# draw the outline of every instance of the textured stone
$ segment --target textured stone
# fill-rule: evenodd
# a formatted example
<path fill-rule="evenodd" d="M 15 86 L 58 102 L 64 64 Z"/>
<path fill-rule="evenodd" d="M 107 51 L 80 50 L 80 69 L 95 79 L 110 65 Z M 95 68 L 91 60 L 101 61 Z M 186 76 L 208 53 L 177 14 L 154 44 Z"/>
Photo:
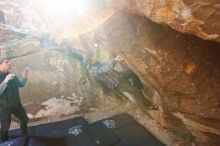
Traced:
<path fill-rule="evenodd" d="M 146 111 L 149 115 L 164 127 L 172 131 L 177 137 L 181 137 L 187 142 L 192 142 L 197 141 L 199 145 L 203 145 L 218 146 L 220 141 L 218 139 L 220 136 L 219 132 L 220 130 L 219 124 L 220 120 L 220 103 L 219 90 L 220 86 L 219 81 L 220 69 L 218 65 L 220 61 L 220 56 L 219 43 L 202 40 L 193 36 L 180 33 L 170 28 L 153 23 L 144 16 L 129 15 L 125 12 L 118 12 L 104 25 L 97 29 L 97 34 L 101 34 L 106 37 L 108 41 L 105 42 L 106 48 L 112 48 L 108 50 L 115 54 L 120 51 L 127 65 L 139 76 L 145 85 L 144 93 L 149 100 L 160 108 L 156 111 Z"/>
<path fill-rule="evenodd" d="M 40 8 L 35 6 L 36 2 L 35 1 L 21 0 L 16 0 L 14 1 L 4 1 L 0 2 L 1 10 L 5 11 L 6 17 L 6 23 L 14 26 L 18 28 L 23 28 L 28 29 L 34 31 L 39 31 L 43 32 L 50 33 L 60 38 L 71 37 L 84 32 L 93 28 L 98 24 L 102 23 L 115 12 L 109 9 L 108 5 L 111 6 L 117 10 L 125 10 L 132 14 L 143 15 L 149 18 L 157 23 L 164 24 L 168 25 L 174 29 L 181 32 L 190 34 L 195 35 L 204 39 L 209 40 L 220 42 L 220 2 L 217 0 L 105 0 L 109 3 L 102 2 L 101 9 L 95 10 L 88 12 L 86 17 L 86 21 L 82 19 L 79 15 L 69 15 L 67 24 L 63 23 L 58 25 L 59 19 L 52 21 L 49 17 L 44 15 Z M 95 0 L 96 3 L 101 3 L 101 0 Z M 77 13 L 73 11 L 72 13 Z M 92 17 L 95 15 L 97 17 Z"/>
<path fill-rule="evenodd" d="M 61 51 L 56 51 L 46 48 L 39 47 L 39 42 L 33 39 L 28 42 L 25 42 L 18 46 L 12 48 L 7 48 L 1 49 L 2 54 L 7 55 L 10 59 L 12 66 L 10 71 L 16 74 L 16 76 L 21 77 L 23 71 L 26 66 L 31 67 L 31 73 L 28 80 L 26 86 L 20 89 L 21 93 L 21 98 L 24 105 L 28 112 L 33 115 L 32 119 L 54 116 L 55 115 L 67 115 L 86 110 L 96 105 L 95 99 L 103 95 L 98 91 L 102 89 L 97 87 L 93 83 L 88 80 L 84 73 L 81 69 L 80 63 L 75 60 L 70 56 Z M 81 83 L 81 79 L 85 79 L 85 83 Z M 32 43 L 34 42 L 38 42 L 38 43 Z"/>
<path fill-rule="evenodd" d="M 109 0 L 115 9 L 122 9 L 127 11 L 132 14 L 143 15 L 149 18 L 155 22 L 162 24 L 166 24 L 175 29 L 181 32 L 190 34 L 195 35 L 204 39 L 209 40 L 220 42 L 220 1 L 218 0 Z"/>
<path fill-rule="evenodd" d="M 199 36 L 204 39 L 212 40 L 220 42 L 219 35 L 219 1 L 202 1 L 196 0 L 190 1 L 184 0 L 180 1 L 162 0 L 119 0 L 121 1 L 110 0 L 111 3 L 117 10 L 122 9 L 136 15 L 129 15 L 125 13 L 116 12 L 114 16 L 101 26 L 95 29 L 96 33 L 105 38 L 102 43 L 102 47 L 114 54 L 120 52 L 123 56 L 126 63 L 141 79 L 145 86 L 144 92 L 148 99 L 159 107 L 157 111 L 146 111 L 155 121 L 165 128 L 173 132 L 176 137 L 182 137 L 186 143 L 194 143 L 194 139 L 201 145 L 219 146 L 220 97 L 219 89 L 220 87 L 220 70 L 219 66 L 220 62 L 220 52 L 218 43 L 206 41 L 187 35 L 177 32 L 169 28 L 151 22 L 146 17 L 158 23 L 166 24 L 179 31 Z M 81 78 L 80 65 L 71 58 L 60 52 L 49 51 L 45 48 L 41 48 L 38 43 L 32 41 L 14 48 L 10 46 L 0 50 L 2 54 L 6 54 L 11 57 L 33 52 L 35 53 L 13 59 L 12 64 L 16 66 L 13 71 L 19 75 L 27 64 L 31 67 L 33 71 L 27 86 L 22 91 L 22 101 L 24 101 L 29 112 L 34 115 L 38 112 L 43 113 L 42 107 L 42 103 L 52 98 L 67 101 L 74 105 L 74 101 L 78 98 L 85 100 L 84 106 L 90 106 L 95 100 L 95 95 L 103 96 L 99 87 L 94 86 L 90 87 L 90 82 L 84 86 L 78 83 Z M 16 1 L 11 2 L 2 5 L 2 9 L 7 13 L 6 22 L 19 28 L 25 26 L 32 30 L 43 31 L 47 30 L 47 26 L 43 22 L 37 21 L 38 17 L 32 17 L 28 12 L 32 9 L 25 10 L 24 3 Z M 81 43 L 71 40 L 72 45 L 81 48 L 88 47 L 86 39 L 79 39 Z M 79 110 L 75 108 L 70 110 L 72 113 Z M 109 100 L 105 106 L 108 107 L 112 100 Z M 12 8 L 18 9 L 16 14 Z M 86 34 L 80 38 L 86 38 Z M 5 32 L 1 34 L 4 36 Z"/>

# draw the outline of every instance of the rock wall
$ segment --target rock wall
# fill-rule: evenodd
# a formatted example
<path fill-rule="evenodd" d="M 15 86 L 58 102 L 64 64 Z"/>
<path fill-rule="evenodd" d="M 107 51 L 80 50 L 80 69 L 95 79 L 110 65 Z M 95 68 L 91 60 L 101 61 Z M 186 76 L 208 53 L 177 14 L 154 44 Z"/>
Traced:
<path fill-rule="evenodd" d="M 129 15 L 125 12 L 118 12 L 107 22 L 101 27 L 97 29 L 97 33 L 108 38 L 104 47 L 114 54 L 122 53 L 127 64 L 131 68 L 139 75 L 145 85 L 145 96 L 153 103 L 159 106 L 159 109 L 155 111 L 151 110 L 146 112 L 154 119 L 164 127 L 174 132 L 176 136 L 182 137 L 184 140 L 189 142 L 188 145 L 194 145 L 190 142 L 197 141 L 200 146 L 215 146 L 219 145 L 220 131 L 219 122 L 220 124 L 220 103 L 219 90 L 220 86 L 219 81 L 220 73 L 220 69 L 218 65 L 220 62 L 219 56 L 220 52 L 218 43 L 210 42 L 188 35 L 186 35 L 163 26 L 154 23 L 144 17 L 133 15 Z"/>
<path fill-rule="evenodd" d="M 39 41 L 31 38 L 28 42 L 26 39 L 26 41 L 17 46 L 2 48 L 1 51 L 1 55 L 6 55 L 10 58 L 11 66 L 11 72 L 15 73 L 17 77 L 21 77 L 24 69 L 27 66 L 31 68 L 31 73 L 27 83 L 24 87 L 20 89 L 21 95 L 21 99 L 26 109 L 31 120 L 35 121 L 38 119 L 50 119 L 50 117 L 59 116 L 63 116 L 73 114 L 81 113 L 89 110 L 96 105 L 96 99 L 103 96 L 102 93 L 101 87 L 97 86 L 87 78 L 86 73 L 82 69 L 81 64 L 70 55 L 65 53 L 65 49 L 59 51 L 44 47 L 41 46 Z"/>
<path fill-rule="evenodd" d="M 108 0 L 116 9 L 126 9 L 129 13 L 133 14 L 144 15 L 152 20 L 157 23 L 169 25 L 171 27 L 181 32 L 195 35 L 202 38 L 206 40 L 212 40 L 220 42 L 220 4 L 219 0 L 119 0 L 121 1 L 115 0 Z"/>
<path fill-rule="evenodd" d="M 95 29 L 95 33 L 102 38 L 102 47 L 115 55 L 121 52 L 127 65 L 141 78 L 145 86 L 144 92 L 147 98 L 153 103 L 159 107 L 156 111 L 150 110 L 146 112 L 163 127 L 173 132 L 175 136 L 183 138 L 189 146 L 195 143 L 202 146 L 216 146 L 220 145 L 220 129 L 219 125 L 220 121 L 220 95 L 219 90 L 220 86 L 219 82 L 220 76 L 219 60 L 220 48 L 219 43 L 205 41 L 189 35 L 182 34 L 181 32 L 192 34 L 208 40 L 220 41 L 219 32 L 219 1 L 202 1 L 196 0 L 192 1 L 150 0 L 125 0 L 118 1 L 110 0 L 111 4 L 117 9 L 122 9 L 127 11 L 118 11 L 107 21 Z M 1 54 L 7 54 L 9 57 L 18 56 L 29 52 L 29 55 L 16 58 L 12 60 L 12 65 L 15 67 L 13 71 L 19 76 L 26 64 L 31 67 L 33 71 L 27 86 L 21 92 L 23 102 L 33 118 L 37 118 L 51 115 L 61 114 L 78 113 L 83 109 L 87 110 L 97 102 L 93 101 L 98 97 L 103 96 L 100 87 L 87 84 L 79 84 L 82 76 L 80 69 L 80 65 L 62 52 L 52 51 L 41 47 L 38 41 L 31 40 L 29 43 L 20 45 L 16 47 L 7 46 L 1 49 Z M 44 22 L 38 21 L 38 17 L 32 17 L 25 13 L 26 9 L 24 3 L 18 3 L 10 1 L 11 3 L 0 4 L 2 9 L 6 11 L 8 23 L 17 27 L 28 27 L 34 30 L 45 31 Z M 162 26 L 154 23 L 147 19 L 146 16 L 157 23 L 166 24 L 179 31 L 175 31 L 166 26 Z M 85 39 L 80 41 L 82 49 L 86 42 Z M 19 18 L 16 14 L 13 6 L 18 8 Z M 65 105 L 71 111 L 62 109 Z M 76 46 L 74 38 L 71 43 Z M 81 101 L 87 101 L 81 106 Z M 1 32 L 2 37 L 7 33 Z M 82 37 L 86 38 L 87 33 Z M 10 5 L 10 9 L 6 6 Z M 80 43 L 76 48 L 80 47 Z"/>

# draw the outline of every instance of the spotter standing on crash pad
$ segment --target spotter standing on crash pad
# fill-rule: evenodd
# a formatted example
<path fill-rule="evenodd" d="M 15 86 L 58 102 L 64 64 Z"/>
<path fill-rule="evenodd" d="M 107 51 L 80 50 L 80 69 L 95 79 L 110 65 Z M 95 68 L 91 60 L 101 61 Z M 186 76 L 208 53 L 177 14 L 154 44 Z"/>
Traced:
<path fill-rule="evenodd" d="M 19 95 L 19 87 L 23 87 L 25 84 L 27 80 L 27 78 L 29 74 L 30 69 L 28 68 L 27 67 L 24 71 L 23 76 L 20 80 L 13 74 L 9 72 L 10 66 L 10 62 L 6 56 L 0 56 L 0 110 L 1 130 L 1 140 L 4 141 L 8 140 L 8 131 L 10 127 L 11 121 L 11 116 L 12 114 L 19 118 L 20 122 L 20 126 L 22 134 L 26 135 L 28 134 L 27 130 L 27 126 L 28 118 L 25 110 L 22 104 L 21 103 Z"/>

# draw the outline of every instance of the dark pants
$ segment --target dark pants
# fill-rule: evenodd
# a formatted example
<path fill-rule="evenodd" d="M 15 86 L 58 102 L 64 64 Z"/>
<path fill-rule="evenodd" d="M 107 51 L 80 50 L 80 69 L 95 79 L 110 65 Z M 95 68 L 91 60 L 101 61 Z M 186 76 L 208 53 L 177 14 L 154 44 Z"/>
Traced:
<path fill-rule="evenodd" d="M 0 111 L 1 127 L 1 140 L 4 141 L 8 140 L 8 132 L 10 127 L 11 121 L 11 116 L 12 114 L 19 118 L 20 122 L 21 133 L 26 135 L 28 134 L 27 130 L 27 126 L 28 118 L 25 110 L 23 106 L 21 105 L 23 104 L 18 104 L 18 105 L 10 107 L 2 108 Z"/>
<path fill-rule="evenodd" d="M 121 94 L 125 96 L 130 100 L 136 104 L 140 108 L 144 111 L 149 110 L 156 110 L 158 107 L 154 105 L 144 96 L 139 87 L 136 86 L 131 84 L 128 80 L 125 80 L 121 82 L 115 89 L 116 93 Z"/>

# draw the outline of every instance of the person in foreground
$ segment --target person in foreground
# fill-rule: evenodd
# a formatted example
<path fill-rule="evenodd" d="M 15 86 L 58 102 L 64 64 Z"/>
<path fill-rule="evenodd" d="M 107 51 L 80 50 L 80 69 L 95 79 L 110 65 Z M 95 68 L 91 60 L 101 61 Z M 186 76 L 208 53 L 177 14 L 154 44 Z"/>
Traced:
<path fill-rule="evenodd" d="M 17 78 L 14 74 L 9 72 L 10 66 L 10 62 L 6 56 L 0 56 L 0 111 L 1 131 L 1 140 L 4 141 L 8 140 L 8 132 L 10 127 L 11 121 L 11 116 L 12 114 L 16 116 L 20 121 L 20 126 L 22 135 L 27 135 L 28 133 L 27 129 L 28 117 L 24 108 L 20 100 L 19 93 L 19 87 L 23 87 L 25 84 L 27 80 L 30 70 L 29 68 L 25 68 L 23 75 L 21 79 Z"/>

